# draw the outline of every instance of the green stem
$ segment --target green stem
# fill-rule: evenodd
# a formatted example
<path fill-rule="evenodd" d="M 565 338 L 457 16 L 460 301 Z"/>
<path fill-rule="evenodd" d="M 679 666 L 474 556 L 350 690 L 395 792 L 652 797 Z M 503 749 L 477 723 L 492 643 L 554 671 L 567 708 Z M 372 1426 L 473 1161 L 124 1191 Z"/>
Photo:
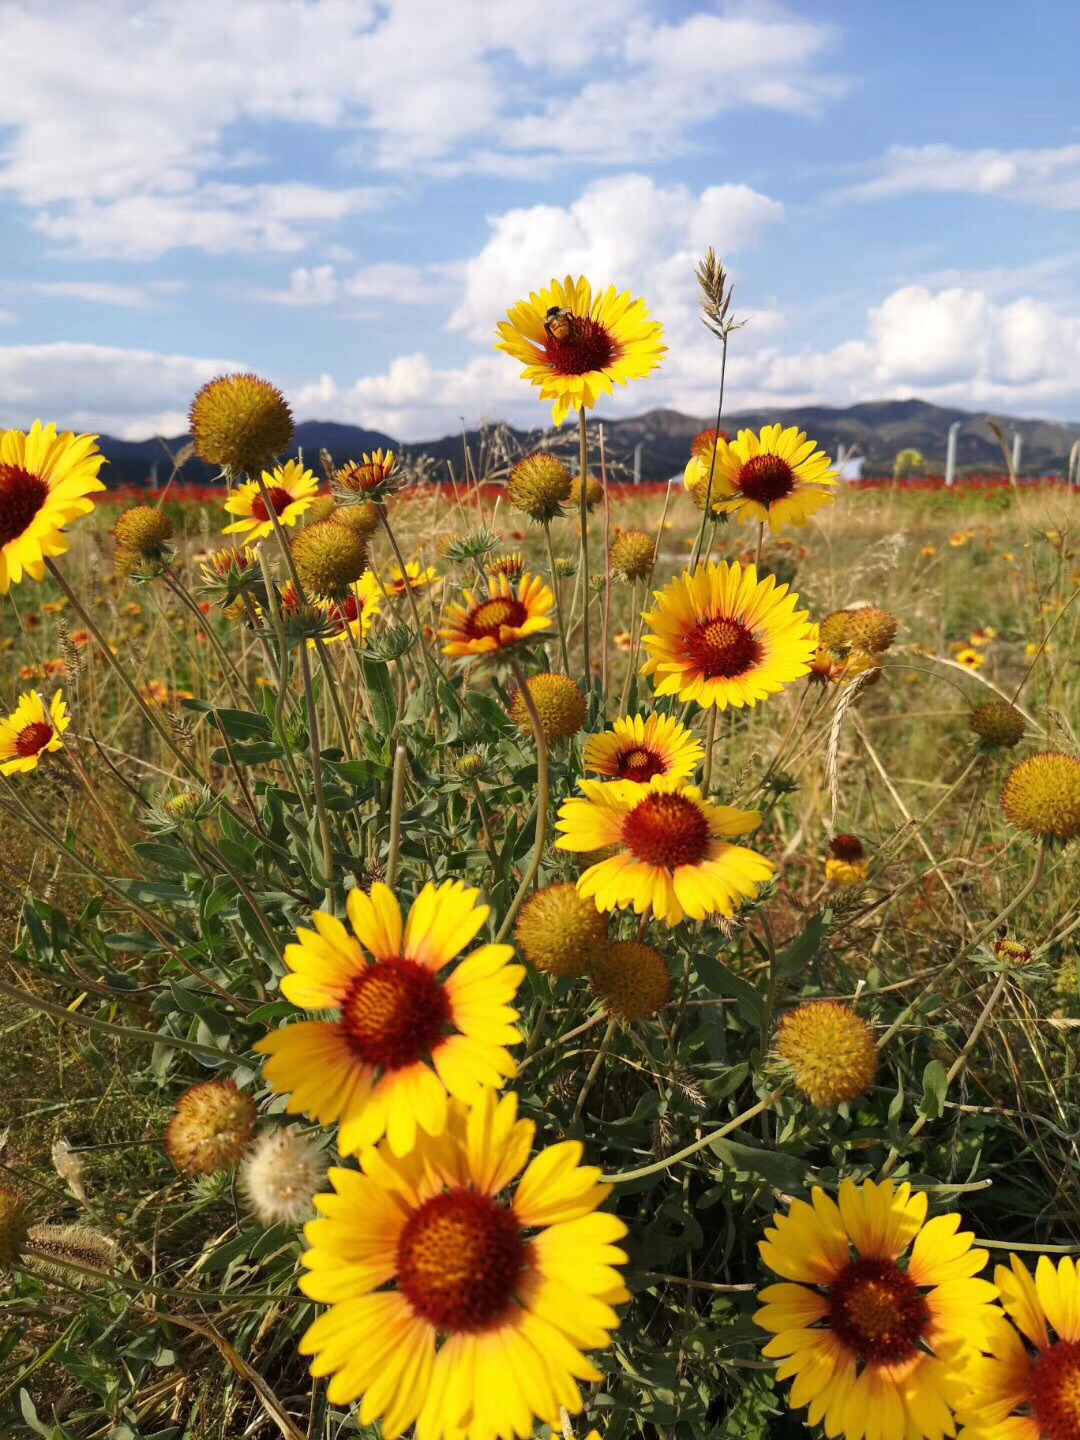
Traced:
<path fill-rule="evenodd" d="M 554 595 L 563 669 L 564 673 L 569 675 L 570 667 L 565 623 L 563 613 L 560 580 L 555 568 L 555 560 L 549 522 L 544 522 L 543 526 L 550 568 L 552 588 Z"/>
<path fill-rule="evenodd" d="M 592 679 L 590 645 L 588 534 L 588 514 L 587 491 L 588 469 L 588 448 L 585 410 L 583 406 L 579 411 L 579 459 L 581 555 L 581 581 L 585 598 L 582 635 L 583 639 L 584 674 L 584 689 L 587 695 L 592 691 Z"/>
<path fill-rule="evenodd" d="M 325 799 L 318 718 L 314 696 L 306 644 L 302 643 L 299 648 L 299 659 L 309 724 L 310 754 L 315 804 L 318 820 L 323 856 L 323 880 L 326 910 L 333 910 L 333 853 L 328 814 Z"/>
<path fill-rule="evenodd" d="M 536 803 L 537 809 L 534 846 L 530 861 L 496 938 L 497 943 L 503 942 L 509 933 L 519 910 L 539 871 L 547 835 L 549 795 L 549 769 L 547 748 L 539 715 L 520 666 L 516 659 L 511 658 L 509 662 L 522 699 L 528 713 L 537 749 L 538 770 Z"/>
<path fill-rule="evenodd" d="M 707 800 L 710 792 L 717 719 L 717 708 L 714 704 L 709 710 L 702 784 L 702 793 Z"/>
<path fill-rule="evenodd" d="M 237 686 L 242 690 L 250 705 L 255 709 L 256 701 L 246 681 L 218 638 L 208 616 L 203 616 L 196 603 L 171 568 L 163 571 L 163 577 L 169 589 L 191 613 L 201 627 L 222 666 L 233 695 L 234 702 L 240 709 Z"/>
<path fill-rule="evenodd" d="M 707 1134 L 683 1149 L 661 1160 L 638 1169 L 602 1176 L 602 1182 L 612 1184 L 626 1183 L 659 1173 L 686 1159 L 743 1126 L 750 1120 L 769 1109 L 784 1091 L 778 1089 L 767 1094 L 757 1103 L 723 1126 Z"/>
<path fill-rule="evenodd" d="M 702 516 L 689 567 L 690 574 L 694 573 L 701 556 L 706 526 L 710 518 L 710 508 L 715 468 L 716 446 L 713 445 Z M 726 331 L 721 337 L 722 352 L 719 395 L 715 427 L 718 431 L 723 407 L 728 341 Z"/>
<path fill-rule="evenodd" d="M 439 712 L 440 702 L 432 659 L 424 639 L 423 626 L 415 596 L 409 579 L 404 558 L 383 507 L 380 505 L 378 511 L 380 522 L 391 546 L 401 574 L 405 592 L 417 630 L 417 640 L 427 677 L 432 699 L 432 713 L 436 744 L 442 744 L 441 720 Z"/>
<path fill-rule="evenodd" d="M 578 1096 L 568 1129 L 572 1133 L 580 1121 L 586 1101 L 598 1077 L 615 1035 L 618 1021 L 613 1017 L 608 1023 L 605 1032 Z"/>
<path fill-rule="evenodd" d="M 399 860 L 406 752 L 403 746 L 397 745 L 395 749 L 392 777 L 389 848 L 387 871 L 387 884 L 392 889 L 395 884 Z"/>

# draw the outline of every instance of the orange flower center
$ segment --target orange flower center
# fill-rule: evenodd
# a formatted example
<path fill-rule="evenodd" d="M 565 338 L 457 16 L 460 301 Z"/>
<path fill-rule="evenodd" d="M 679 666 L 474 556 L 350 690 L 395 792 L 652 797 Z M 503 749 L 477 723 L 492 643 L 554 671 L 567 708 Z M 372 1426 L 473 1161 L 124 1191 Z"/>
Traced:
<path fill-rule="evenodd" d="M 618 357 L 619 347 L 606 328 L 590 316 L 571 316 L 565 326 L 565 334 L 546 333 L 543 351 L 547 362 L 554 373 L 564 375 L 578 375 L 605 369 Z"/>
<path fill-rule="evenodd" d="M 1029 1405 L 1045 1440 L 1080 1440 L 1080 1341 L 1060 1341 L 1039 1356 L 1033 1367 L 1029 1383 Z"/>
<path fill-rule="evenodd" d="M 15 739 L 15 751 L 18 756 L 24 758 L 37 755 L 46 747 L 53 737 L 54 731 L 52 724 L 47 721 L 35 721 L 21 729 Z"/>
<path fill-rule="evenodd" d="M 621 778 L 645 783 L 655 775 L 665 773 L 666 769 L 664 762 L 658 755 L 644 747 L 638 747 L 628 751 L 619 753 L 616 759 L 617 774 Z"/>
<path fill-rule="evenodd" d="M 274 514 L 280 516 L 293 501 L 295 497 L 286 489 L 280 486 L 266 486 L 265 497 L 261 491 L 252 498 L 252 516 L 262 522 L 266 522 L 270 517 L 266 501 L 268 500 Z"/>
<path fill-rule="evenodd" d="M 457 1188 L 424 1201 L 405 1224 L 398 1243 L 397 1265 L 399 1286 L 414 1312 L 442 1331 L 476 1333 L 495 1327 L 506 1313 L 527 1263 L 523 1232 L 512 1212 L 488 1196 Z"/>
<path fill-rule="evenodd" d="M 749 628 L 734 618 L 719 616 L 700 621 L 688 635 L 685 644 L 688 656 L 699 667 L 707 679 L 732 678 L 746 673 L 760 660 L 762 653 L 761 646 Z"/>
<path fill-rule="evenodd" d="M 907 1274 L 889 1259 L 861 1258 L 849 1263 L 832 1284 L 829 1297 L 829 1323 L 838 1340 L 857 1358 L 867 1364 L 888 1365 L 899 1364 L 913 1357 L 929 1324 L 930 1313 L 924 1296 Z"/>
<path fill-rule="evenodd" d="M 736 483 L 742 494 L 747 498 L 764 505 L 768 505 L 792 493 L 795 488 L 795 473 L 787 461 L 774 454 L 762 454 L 753 457 L 742 466 Z"/>
<path fill-rule="evenodd" d="M 386 469 L 382 464 L 371 463 L 352 466 L 339 477 L 342 485 L 355 492 L 367 492 L 377 489 L 386 477 L 387 473 Z"/>
<path fill-rule="evenodd" d="M 689 798 L 675 794 L 651 794 L 631 811 L 623 822 L 622 839 L 637 859 L 647 864 L 672 869 L 682 865 L 699 864 L 706 857 L 710 838 L 707 820 L 701 809 Z"/>
<path fill-rule="evenodd" d="M 351 1050 L 362 1063 L 394 1071 L 422 1060 L 437 1047 L 452 1016 L 449 998 L 437 979 L 425 966 L 399 957 L 370 965 L 356 978 L 342 1007 L 342 1021 Z"/>
<path fill-rule="evenodd" d="M 521 601 L 510 597 L 496 597 L 480 604 L 470 615 L 467 622 L 470 638 L 484 638 L 491 636 L 498 638 L 503 626 L 518 627 L 527 619 L 527 609 Z"/>
<path fill-rule="evenodd" d="M 31 473 L 19 466 L 0 463 L 0 546 L 6 545 L 23 534 L 46 501 L 49 491 L 48 485 L 41 477 Z"/>

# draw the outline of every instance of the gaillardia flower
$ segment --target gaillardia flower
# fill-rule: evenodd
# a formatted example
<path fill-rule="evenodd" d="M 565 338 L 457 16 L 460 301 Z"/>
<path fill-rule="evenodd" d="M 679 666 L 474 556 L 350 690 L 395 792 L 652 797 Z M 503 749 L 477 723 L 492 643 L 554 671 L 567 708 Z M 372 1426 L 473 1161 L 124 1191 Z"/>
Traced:
<path fill-rule="evenodd" d="M 786 1013 L 778 1026 L 775 1043 L 777 1054 L 790 1066 L 796 1087 L 817 1107 L 830 1107 L 861 1098 L 875 1080 L 878 1064 L 878 1052 L 870 1026 L 850 1007 L 829 1000 L 811 1000 Z"/>
<path fill-rule="evenodd" d="M 297 576 L 306 596 L 329 600 L 342 599 L 367 569 L 367 542 L 356 532 L 329 519 L 306 524 L 297 534 L 290 547 Z"/>
<path fill-rule="evenodd" d="M 370 897 L 353 888 L 346 899 L 352 933 L 328 912 L 313 912 L 314 931 L 301 929 L 284 954 L 290 972 L 280 983 L 285 998 L 306 1010 L 337 1010 L 339 1018 L 286 1025 L 260 1040 L 253 1048 L 269 1057 L 263 1069 L 268 1085 L 289 1096 L 288 1111 L 305 1113 L 321 1124 L 339 1123 L 339 1153 L 355 1153 L 386 1135 L 394 1154 L 407 1155 L 420 1131 L 440 1135 L 446 1124 L 448 1093 L 471 1102 L 483 1087 L 500 1087 L 516 1070 L 507 1048 L 521 1040 L 512 1000 L 526 971 L 511 962 L 512 946 L 483 945 L 447 970 L 485 924 L 490 907 L 477 903 L 479 892 L 454 881 L 424 886 L 403 926 L 399 902 L 385 883 L 372 884 Z"/>
<path fill-rule="evenodd" d="M 794 1199 L 787 1214 L 777 1214 L 759 1249 L 764 1264 L 786 1282 L 763 1288 L 756 1323 L 774 1335 L 764 1348 L 766 1358 L 781 1358 L 776 1380 L 795 1379 L 789 1402 L 796 1408 L 809 1407 L 807 1423 L 849 1440 L 940 1440 L 955 1433 L 951 1410 L 963 1391 L 962 1368 L 995 1322 L 995 1287 L 975 1277 L 986 1263 L 987 1251 L 973 1248 L 973 1233 L 958 1231 L 960 1216 L 948 1213 L 926 1221 L 927 1195 L 908 1185 L 843 1180 L 837 1203 L 815 1186 L 811 1204 Z"/>
<path fill-rule="evenodd" d="M 243 534 L 245 544 L 253 544 L 274 532 L 271 508 L 281 527 L 293 527 L 310 507 L 317 495 L 318 483 L 313 473 L 296 460 L 290 460 L 270 472 L 262 471 L 262 483 L 266 493 L 265 499 L 257 481 L 243 483 L 225 503 L 225 511 L 240 518 L 225 528 L 223 534 Z"/>
<path fill-rule="evenodd" d="M 317 1147 L 294 1126 L 284 1126 L 258 1134 L 243 1159 L 240 1168 L 240 1185 L 252 1211 L 264 1225 L 295 1224 L 311 1215 L 314 1196 L 326 1178 L 326 1162 Z"/>
<path fill-rule="evenodd" d="M 0 721 L 0 775 L 10 775 L 34 770 L 43 754 L 63 749 L 62 734 L 71 725 L 61 691 L 57 690 L 53 695 L 48 711 L 38 692 L 29 691 L 22 694 L 14 712 Z"/>
<path fill-rule="evenodd" d="M 731 513 L 736 519 L 766 522 L 774 532 L 786 525 L 804 526 L 812 513 L 833 501 L 837 477 L 828 456 L 794 426 L 785 429 L 778 423 L 763 427 L 759 435 L 751 430 L 740 430 L 734 442 L 721 439 L 693 454 L 683 475 L 687 490 L 709 493 L 709 510 L 716 514 Z"/>
<path fill-rule="evenodd" d="M 986 748 L 1013 749 L 1024 738 L 1027 723 L 1021 711 L 1008 701 L 999 699 L 986 702 L 973 709 L 969 716 L 969 727 Z"/>
<path fill-rule="evenodd" d="M 232 1079 L 207 1081 L 190 1087 L 178 1098 L 165 1133 L 165 1147 L 176 1168 L 186 1174 L 210 1174 L 235 1170 L 251 1141 L 257 1116 L 256 1106 L 250 1096 L 239 1090 Z"/>
<path fill-rule="evenodd" d="M 125 567 L 121 562 L 122 556 L 133 563 L 132 568 L 142 565 L 157 565 L 166 560 L 174 533 L 173 523 L 167 513 L 158 506 L 141 505 L 130 508 L 122 513 L 112 529 L 117 548 L 117 567 L 123 573 Z"/>
<path fill-rule="evenodd" d="M 1003 1307 L 1013 1323 L 1003 1321 L 995 1326 L 986 1347 L 989 1353 L 972 1361 L 966 1376 L 971 1388 L 958 1407 L 964 1440 L 1075 1440 L 1080 1434 L 1080 1270 L 1072 1258 L 1065 1257 L 1056 1265 L 1044 1255 L 1038 1261 L 1034 1277 L 1017 1255 L 1011 1255 L 1011 1268 L 999 1265 L 994 1272 Z"/>
<path fill-rule="evenodd" d="M 231 374 L 209 381 L 196 395 L 191 406 L 189 420 L 197 455 L 208 464 L 217 465 L 230 474 L 258 472 L 286 449 L 293 435 L 292 414 L 281 392 L 270 383 L 252 374 Z"/>
<path fill-rule="evenodd" d="M 645 718 L 641 715 L 614 719 L 611 730 L 589 737 L 583 749 L 583 765 L 585 769 L 606 777 L 648 783 L 656 774 L 678 779 L 691 775 L 702 760 L 704 749 L 702 742 L 674 717 L 654 713 Z"/>
<path fill-rule="evenodd" d="M 520 951 L 535 968 L 558 977 L 579 976 L 607 949 L 607 915 L 598 911 L 593 903 L 579 894 L 576 885 L 568 882 L 541 887 L 526 900 L 516 921 L 515 936 Z"/>
<path fill-rule="evenodd" d="M 324 638 L 326 643 L 341 642 L 350 637 L 361 642 L 367 637 L 376 616 L 381 610 L 382 592 L 377 579 L 371 571 L 366 571 L 355 585 L 351 586 L 344 600 L 331 602 L 326 609 L 331 628 Z"/>
<path fill-rule="evenodd" d="M 540 578 L 524 573 L 516 586 L 503 574 L 489 577 L 488 596 L 484 597 L 467 589 L 463 591 L 464 604 L 452 603 L 446 607 L 444 627 L 437 632 L 444 641 L 443 652 L 453 658 L 490 655 L 531 639 L 551 628 L 550 613 L 554 600 L 553 592 Z"/>
<path fill-rule="evenodd" d="M 1003 785 L 1001 801 L 1005 815 L 1014 825 L 1035 837 L 1064 843 L 1080 836 L 1080 759 L 1064 753 L 1042 752 L 1022 760 L 1011 769 Z"/>
<path fill-rule="evenodd" d="M 587 703 L 585 694 L 574 680 L 564 674 L 547 672 L 527 677 L 526 685 L 540 721 L 540 726 L 545 742 L 549 745 L 571 737 L 580 731 L 585 722 Z M 516 727 L 528 735 L 532 734 L 531 719 L 520 690 L 515 690 L 511 698 L 510 715 Z"/>
<path fill-rule="evenodd" d="M 496 346 L 524 364 L 522 376 L 540 389 L 540 399 L 553 402 L 553 424 L 560 425 L 571 409 L 592 409 L 600 395 L 613 393 L 614 385 L 645 377 L 660 364 L 665 351 L 660 323 L 651 320 L 644 301 L 612 287 L 594 297 L 589 280 L 568 276 L 515 305 L 498 327 L 501 338 Z"/>
<path fill-rule="evenodd" d="M 542 451 L 526 455 L 511 468 L 507 483 L 507 497 L 512 505 L 538 523 L 545 524 L 564 513 L 562 507 L 570 495 L 572 479 L 568 466 L 556 456 Z"/>
<path fill-rule="evenodd" d="M 393 565 L 382 582 L 387 595 L 392 598 L 399 598 L 405 595 L 406 589 L 417 590 L 441 583 L 438 573 L 434 566 L 423 567 L 419 561 L 410 561 L 406 563 L 404 575 L 399 566 Z"/>
<path fill-rule="evenodd" d="M 654 566 L 656 550 L 653 536 L 641 530 L 630 529 L 618 531 L 611 545 L 611 565 L 613 573 L 627 580 L 647 579 L 651 574 Z"/>
<path fill-rule="evenodd" d="M 442 1135 L 419 1134 L 415 1152 L 399 1159 L 385 1143 L 360 1155 L 360 1170 L 331 1170 L 332 1193 L 315 1198 L 322 1217 L 308 1224 L 303 1292 L 331 1308 L 314 1322 L 299 1343 L 316 1377 L 331 1376 L 326 1392 L 332 1405 L 358 1400 L 361 1426 L 379 1421 L 385 1440 L 394 1440 L 415 1423 L 415 1440 L 485 1440 L 534 1434 L 537 1419 L 558 1430 L 561 1409 L 576 1415 L 583 1405 L 579 1383 L 602 1378 L 584 1352 L 608 1347 L 620 1320 L 612 1307 L 629 1299 L 619 1268 L 628 1258 L 618 1245 L 627 1229 L 616 1216 L 598 1211 L 610 1193 L 596 1168 L 581 1165 L 582 1145 L 568 1140 L 531 1155 L 535 1124 L 517 1117 L 517 1097 L 488 1091 L 471 1108 L 452 1100 Z"/>
<path fill-rule="evenodd" d="M 590 988 L 608 1014 L 630 1022 L 652 1017 L 668 1003 L 671 995 L 671 976 L 665 959 L 653 946 L 634 940 L 614 942 L 595 959 L 590 969 Z"/>
<path fill-rule="evenodd" d="M 870 874 L 870 864 L 861 841 L 856 835 L 841 834 L 833 837 L 829 844 L 830 854 L 825 863 L 826 880 L 831 884 L 844 888 L 865 884 Z"/>
<path fill-rule="evenodd" d="M 642 674 L 656 676 L 656 695 L 677 695 L 680 701 L 694 700 L 703 707 L 752 706 L 808 672 L 817 647 L 808 612 L 795 609 L 799 599 L 770 575 L 759 581 L 755 568 L 722 562 L 700 565 L 693 574 L 686 572 L 656 594 L 656 608 L 642 616 L 650 631 L 641 641 L 649 656 L 642 668 Z"/>
<path fill-rule="evenodd" d="M 759 888 L 774 877 L 774 865 L 754 851 L 728 843 L 730 838 L 752 832 L 760 822 L 760 814 L 716 805 L 702 797 L 700 791 L 668 776 L 656 776 L 646 787 L 633 781 L 581 781 L 584 797 L 566 800 L 559 810 L 557 848 L 585 853 L 615 846 L 618 851 L 586 869 L 576 883 L 581 895 L 594 898 L 598 911 L 632 907 L 639 915 L 651 907 L 658 918 L 673 927 L 686 916 L 699 921 L 714 913 L 731 917 L 744 901 L 755 899 Z"/>
<path fill-rule="evenodd" d="M 29 1223 L 29 1211 L 21 1196 L 7 1186 L 0 1185 L 0 1273 L 4 1273 L 20 1261 L 27 1238 Z"/>
<path fill-rule="evenodd" d="M 378 449 L 371 453 L 363 452 L 360 462 L 349 462 L 335 472 L 332 484 L 334 491 L 346 502 L 379 502 L 397 485 L 400 475 L 399 458 L 390 450 Z"/>
<path fill-rule="evenodd" d="M 71 545 L 61 531 L 74 519 L 93 512 L 94 502 L 86 497 L 106 488 L 97 475 L 105 460 L 97 448 L 97 436 L 58 432 L 54 423 L 44 426 L 37 420 L 28 433 L 16 430 L 0 430 L 0 596 L 28 575 L 35 580 L 43 579 L 46 558 L 65 554 Z"/>

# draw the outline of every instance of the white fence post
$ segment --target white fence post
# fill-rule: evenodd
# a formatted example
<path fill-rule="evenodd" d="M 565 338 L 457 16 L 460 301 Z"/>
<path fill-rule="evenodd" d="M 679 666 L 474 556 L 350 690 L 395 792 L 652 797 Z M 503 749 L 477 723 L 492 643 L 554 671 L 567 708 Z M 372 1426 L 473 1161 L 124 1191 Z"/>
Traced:
<path fill-rule="evenodd" d="M 962 427 L 962 422 L 956 421 L 951 424 L 948 431 L 945 470 L 945 486 L 950 487 L 955 483 L 956 473 L 957 447 L 959 433 Z"/>

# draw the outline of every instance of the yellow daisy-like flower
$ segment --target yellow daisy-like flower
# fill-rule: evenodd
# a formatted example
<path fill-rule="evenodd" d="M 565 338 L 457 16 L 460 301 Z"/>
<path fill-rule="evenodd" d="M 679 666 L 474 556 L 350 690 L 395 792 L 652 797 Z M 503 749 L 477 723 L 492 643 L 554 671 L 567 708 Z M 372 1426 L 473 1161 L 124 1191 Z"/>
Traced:
<path fill-rule="evenodd" d="M 288 1111 L 305 1113 L 321 1124 L 339 1122 L 339 1151 L 347 1155 L 377 1142 L 384 1134 L 395 1155 L 407 1154 L 419 1133 L 441 1134 L 447 1122 L 448 1094 L 471 1102 L 485 1086 L 499 1087 L 516 1072 L 507 1048 L 521 1041 L 512 1000 L 526 971 L 510 961 L 514 950 L 507 945 L 483 945 L 443 974 L 483 927 L 490 907 L 477 903 L 479 892 L 456 881 L 423 887 L 403 928 L 400 904 L 387 885 L 373 884 L 370 898 L 357 888 L 348 893 L 347 912 L 352 932 L 327 912 L 313 912 L 314 931 L 300 929 L 284 955 L 290 972 L 280 983 L 285 998 L 306 1010 L 338 1010 L 338 1019 L 291 1024 L 266 1036 L 253 1048 L 267 1055 L 264 1078 L 277 1092 L 290 1094 Z"/>
<path fill-rule="evenodd" d="M 71 544 L 61 532 L 70 521 L 92 512 L 95 503 L 86 496 L 106 489 L 97 476 L 104 460 L 97 447 L 97 436 L 58 432 L 55 424 L 43 425 L 37 420 L 28 432 L 0 429 L 0 594 L 5 594 L 26 575 L 37 581 L 43 579 L 46 558 L 66 554 Z"/>
<path fill-rule="evenodd" d="M 694 573 L 685 572 L 656 594 L 657 607 L 642 618 L 652 631 L 642 637 L 642 644 L 649 653 L 641 674 L 657 676 L 656 695 L 677 695 L 680 701 L 694 700 L 703 707 L 751 706 L 809 672 L 818 644 L 807 612 L 796 609 L 799 598 L 771 576 L 759 581 L 755 567 L 723 562 L 700 565 Z"/>
<path fill-rule="evenodd" d="M 313 473 L 296 460 L 290 460 L 270 472 L 262 471 L 262 481 L 269 503 L 281 527 L 293 527 L 315 500 L 318 490 L 318 483 Z M 251 545 L 273 533 L 274 526 L 267 503 L 256 481 L 242 484 L 225 503 L 225 511 L 240 518 L 223 529 L 224 534 L 244 534 L 244 544 Z"/>
<path fill-rule="evenodd" d="M 61 691 L 57 690 L 53 696 L 48 711 L 39 693 L 33 691 L 22 693 L 14 713 L 0 720 L 0 774 L 7 775 L 31 771 L 36 768 L 42 755 L 63 749 L 61 736 L 71 723 Z"/>
<path fill-rule="evenodd" d="M 765 1357 L 781 1359 L 777 1380 L 795 1379 L 789 1402 L 795 1408 L 809 1407 L 807 1423 L 849 1440 L 940 1440 L 955 1433 L 951 1411 L 963 1391 L 962 1368 L 994 1325 L 996 1287 L 976 1277 L 987 1261 L 987 1252 L 973 1247 L 973 1233 L 958 1231 L 960 1216 L 948 1213 L 926 1221 L 927 1195 L 903 1184 L 865 1182 L 859 1186 L 848 1178 L 839 1186 L 839 1205 L 815 1186 L 811 1204 L 795 1199 L 786 1215 L 778 1213 L 759 1248 L 763 1263 L 786 1282 L 765 1287 L 755 1321 L 774 1336 L 764 1347 Z"/>
<path fill-rule="evenodd" d="M 580 894 L 594 899 L 598 911 L 632 907 L 638 915 L 651 907 L 657 918 L 674 927 L 686 916 L 699 921 L 714 913 L 730 916 L 775 875 L 773 864 L 754 851 L 728 843 L 730 838 L 752 832 L 760 822 L 760 814 L 715 805 L 678 778 L 657 775 L 645 786 L 632 781 L 581 781 L 584 798 L 569 798 L 560 808 L 557 828 L 562 832 L 555 848 L 584 853 L 615 847 L 618 851 L 586 869 L 576 882 Z"/>
<path fill-rule="evenodd" d="M 962 1440 L 1075 1440 L 1080 1434 L 1080 1269 L 1072 1258 L 1063 1258 L 1056 1266 L 1045 1256 L 1039 1258 L 1034 1277 L 1017 1255 L 1011 1255 L 1011 1267 L 998 1266 L 994 1275 L 1004 1308 L 1013 1323 L 1002 1321 L 995 1327 L 987 1347 L 990 1353 L 973 1361 L 966 1375 L 972 1389 L 958 1407 L 963 1422 Z"/>
<path fill-rule="evenodd" d="M 333 1192 L 315 1197 L 322 1218 L 308 1223 L 303 1292 L 331 1308 L 314 1322 L 299 1343 L 316 1377 L 329 1375 L 328 1399 L 338 1406 L 359 1399 L 359 1423 L 366 1427 L 378 1420 L 386 1440 L 394 1440 L 415 1423 L 415 1440 L 506 1440 L 533 1435 L 537 1419 L 559 1430 L 560 1408 L 574 1415 L 583 1409 L 579 1383 L 602 1379 L 584 1352 L 608 1347 L 620 1319 L 612 1307 L 630 1299 L 619 1269 L 628 1257 L 618 1245 L 627 1229 L 617 1217 L 598 1211 L 611 1192 L 595 1167 L 581 1165 L 582 1145 L 568 1140 L 531 1155 L 534 1122 L 518 1119 L 516 1094 L 496 1098 L 489 1090 L 470 1108 L 452 1100 L 442 1136 L 420 1135 L 415 1152 L 398 1159 L 385 1143 L 360 1155 L 361 1170 L 332 1169 Z"/>
<path fill-rule="evenodd" d="M 452 603 L 447 606 L 444 627 L 437 632 L 444 641 L 443 652 L 449 656 L 460 657 L 489 655 L 531 639 L 551 627 L 550 613 L 554 600 L 553 592 L 541 579 L 525 572 L 516 586 L 503 574 L 490 577 L 486 598 L 467 589 L 463 591 L 464 604 Z"/>
<path fill-rule="evenodd" d="M 645 302 L 613 287 L 594 296 L 588 279 L 568 276 L 561 282 L 554 278 L 549 286 L 517 303 L 497 327 L 501 338 L 496 347 L 525 364 L 522 376 L 540 389 L 540 399 L 553 402 L 553 424 L 560 425 L 571 409 L 592 409 L 600 395 L 613 393 L 614 385 L 646 377 L 658 366 L 665 351 L 662 326 L 650 318 Z"/>
<path fill-rule="evenodd" d="M 418 561 L 408 561 L 405 567 L 405 574 L 398 565 L 392 566 L 382 582 L 388 597 L 395 598 L 404 596 L 407 588 L 417 590 L 442 583 L 435 566 L 422 567 Z"/>
<path fill-rule="evenodd" d="M 702 760 L 704 749 L 702 742 L 674 717 L 655 713 L 645 717 L 639 715 L 616 719 L 610 731 L 589 737 L 583 752 L 583 765 L 585 769 L 607 777 L 646 783 L 658 775 L 681 779 L 690 776 Z"/>
<path fill-rule="evenodd" d="M 324 638 L 326 643 L 340 642 L 349 637 L 362 642 L 367 637 L 376 616 L 381 611 L 382 591 L 374 574 L 369 569 L 351 588 L 344 601 L 331 603 L 327 608 L 327 614 L 333 628 Z"/>
<path fill-rule="evenodd" d="M 955 656 L 956 663 L 972 671 L 978 671 L 985 663 L 986 657 L 984 653 L 978 649 L 967 647 L 960 650 Z"/>
<path fill-rule="evenodd" d="M 751 430 L 740 430 L 734 442 L 719 438 L 691 457 L 683 476 L 687 490 L 709 496 L 709 510 L 716 514 L 730 513 L 738 519 L 766 523 L 776 533 L 786 525 L 805 526 L 809 516 L 835 499 L 834 489 L 838 478 L 827 455 L 794 426 L 784 428 L 778 423 L 763 427 L 759 435 Z"/>

